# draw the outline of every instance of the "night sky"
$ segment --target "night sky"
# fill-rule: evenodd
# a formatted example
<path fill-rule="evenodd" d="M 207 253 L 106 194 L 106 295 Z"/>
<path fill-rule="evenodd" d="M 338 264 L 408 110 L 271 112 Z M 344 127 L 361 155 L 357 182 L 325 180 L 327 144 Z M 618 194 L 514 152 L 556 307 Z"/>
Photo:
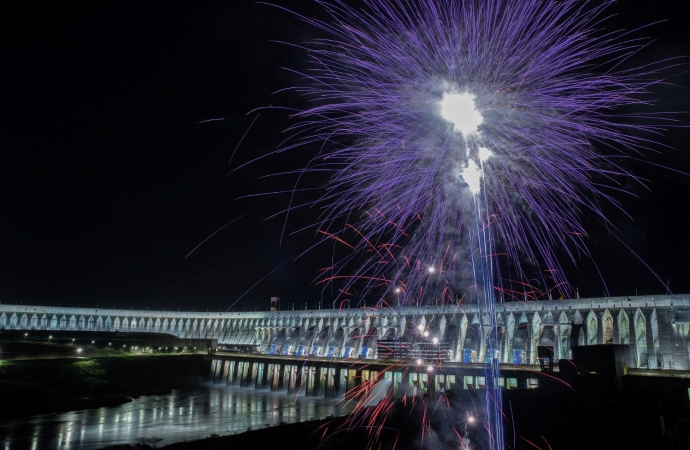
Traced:
<path fill-rule="evenodd" d="M 57 2 L 9 2 L 0 6 L 0 207 L 0 300 L 4 303 L 42 303 L 46 305 L 218 310 L 266 309 L 270 295 L 280 295 L 284 305 L 330 303 L 332 292 L 314 284 L 319 268 L 328 264 L 328 252 L 316 250 L 293 262 L 292 257 L 317 242 L 313 231 L 289 235 L 316 219 L 315 211 L 291 215 L 281 246 L 282 217 L 264 220 L 287 205 L 288 196 L 282 195 L 235 200 L 243 195 L 289 189 L 295 181 L 289 178 L 259 178 L 281 170 L 304 166 L 310 155 L 308 150 L 266 159 L 233 172 L 241 164 L 276 148 L 285 136 L 281 133 L 290 123 L 286 112 L 264 111 L 227 163 L 255 116 L 247 112 L 266 105 L 300 105 L 298 96 L 272 92 L 301 82 L 298 76 L 279 68 L 306 69 L 305 55 L 273 40 L 299 43 L 320 35 L 285 11 L 244 0 L 199 2 L 141 1 Z M 687 222 L 690 217 L 690 177 L 632 161 L 627 167 L 648 180 L 650 191 L 631 184 L 627 187 L 638 197 L 620 196 L 632 220 L 612 212 L 622 238 L 675 293 L 690 293 L 690 239 Z M 632 59 L 632 64 L 690 54 L 690 9 L 685 0 L 620 1 L 611 11 L 620 14 L 610 24 L 630 28 L 659 20 L 669 20 L 635 34 L 656 39 L 652 46 Z M 588 242 L 611 295 L 661 294 L 667 290 L 632 253 L 601 229 L 595 229 Z M 673 111 L 683 126 L 690 122 L 690 60 L 682 60 L 668 86 L 655 88 L 658 110 Z M 690 129 L 676 128 L 655 139 L 669 147 L 647 156 L 651 162 L 690 173 Z M 602 296 L 606 289 L 592 261 L 582 261 L 570 277 L 582 296 Z M 311 1 L 279 2 L 307 15 L 316 11 Z M 184 257 L 215 231 L 242 215 L 188 256 Z"/>

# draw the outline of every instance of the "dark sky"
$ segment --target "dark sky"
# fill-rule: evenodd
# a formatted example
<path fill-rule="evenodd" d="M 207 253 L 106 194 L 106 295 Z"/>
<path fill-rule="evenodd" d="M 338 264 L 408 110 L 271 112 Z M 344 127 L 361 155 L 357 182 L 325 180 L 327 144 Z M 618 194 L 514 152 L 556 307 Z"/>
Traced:
<path fill-rule="evenodd" d="M 296 104 L 299 99 L 270 94 L 300 81 L 278 67 L 305 68 L 304 56 L 271 40 L 302 42 L 317 34 L 284 11 L 243 0 L 198 2 L 152 1 L 44 2 L 7 2 L 0 6 L 0 173 L 0 298 L 1 302 L 124 307 L 226 309 L 248 290 L 234 309 L 264 309 L 271 295 L 281 295 L 285 304 L 307 302 L 313 307 L 323 295 L 313 281 L 328 257 L 317 252 L 287 264 L 261 281 L 271 270 L 315 242 L 314 233 L 302 233 L 279 242 L 282 219 L 263 220 L 287 204 L 285 196 L 236 201 L 240 195 L 290 188 L 290 181 L 257 178 L 284 168 L 303 166 L 309 155 L 289 154 L 227 174 L 239 164 L 276 148 L 289 121 L 278 111 L 262 113 L 238 149 L 231 166 L 227 162 L 255 115 L 246 115 L 251 109 L 272 104 Z M 649 179 L 650 192 L 633 187 L 639 199 L 622 198 L 634 220 L 619 220 L 622 239 L 677 293 L 690 292 L 690 238 L 687 233 L 690 202 L 690 177 L 640 164 L 629 167 Z M 637 0 L 617 2 L 618 23 L 628 28 L 663 19 L 670 21 L 638 33 L 658 40 L 638 58 L 640 62 L 690 54 L 690 15 L 685 1 L 660 0 L 655 2 Z M 596 262 L 612 295 L 664 293 L 665 288 L 629 251 L 601 231 L 590 238 Z M 660 141 L 674 148 L 649 157 L 654 162 L 690 173 L 689 130 L 672 128 Z M 679 85 L 657 89 L 659 110 L 690 111 L 690 86 L 687 61 L 671 81 Z M 602 295 L 605 289 L 592 263 L 586 261 L 570 276 L 582 295 Z M 185 256 L 214 231 L 248 211 L 248 215 L 218 233 L 185 260 Z M 298 229 L 314 217 L 293 215 L 287 229 Z M 297 11 L 311 12 L 311 1 L 288 2 Z M 681 123 L 690 124 L 690 115 L 680 113 Z M 198 124 L 213 117 L 225 120 Z"/>

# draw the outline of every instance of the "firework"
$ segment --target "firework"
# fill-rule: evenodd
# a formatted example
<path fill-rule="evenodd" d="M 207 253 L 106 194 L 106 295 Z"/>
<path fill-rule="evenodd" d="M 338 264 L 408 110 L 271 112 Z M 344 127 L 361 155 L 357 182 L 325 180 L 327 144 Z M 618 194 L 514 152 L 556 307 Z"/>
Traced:
<path fill-rule="evenodd" d="M 327 22 L 299 16 L 328 35 L 304 46 L 312 65 L 303 72 L 305 83 L 293 89 L 309 100 L 309 107 L 296 112 L 291 139 L 279 152 L 319 143 L 321 151 L 307 170 L 330 171 L 332 175 L 316 205 L 324 211 L 317 226 L 323 238 L 355 250 L 324 272 L 324 281 L 343 279 L 351 286 L 358 282 L 361 296 L 371 292 L 393 305 L 418 305 L 453 301 L 460 293 L 483 305 L 490 318 L 486 328 L 487 395 L 485 419 L 491 448 L 502 448 L 500 390 L 490 388 L 498 373 L 496 346 L 498 329 L 493 312 L 496 292 L 516 293 L 515 288 L 502 286 L 502 279 L 528 280 L 526 265 L 549 272 L 553 288 L 568 296 L 571 292 L 555 253 L 558 248 L 574 262 L 587 252 L 583 213 L 607 224 L 601 203 L 620 207 L 613 196 L 622 177 L 637 179 L 620 166 L 620 158 L 645 151 L 649 143 L 639 131 L 656 132 L 661 124 L 631 113 L 628 108 L 644 103 L 643 97 L 658 68 L 622 69 L 618 64 L 647 43 L 599 30 L 603 11 L 611 2 L 520 0 L 366 0 L 364 9 L 353 8 L 342 2 L 319 2 L 331 17 Z M 348 263 L 365 255 L 356 273 L 346 272 Z M 511 270 L 509 277 L 502 277 L 502 270 Z"/>
<path fill-rule="evenodd" d="M 647 41 L 625 40 L 625 36 L 598 31 L 602 12 L 611 2 L 519 0 L 465 1 L 442 0 L 400 1 L 367 0 L 365 9 L 354 9 L 341 2 L 320 2 L 333 19 L 327 22 L 300 17 L 328 35 L 303 47 L 312 60 L 303 85 L 292 88 L 310 101 L 308 108 L 296 112 L 297 123 L 290 128 L 294 138 L 279 151 L 320 143 L 322 150 L 309 169 L 333 173 L 317 203 L 324 211 L 318 226 L 326 239 L 350 240 L 347 233 L 356 236 L 355 253 L 369 256 L 356 274 L 340 272 L 346 261 L 337 262 L 326 275 L 329 279 L 369 280 L 366 288 L 400 289 L 399 303 L 444 301 L 450 293 L 465 293 L 476 285 L 470 259 L 501 255 L 514 269 L 511 278 L 525 281 L 524 264 L 550 271 L 551 285 L 564 294 L 572 294 L 554 252 L 559 247 L 574 261 L 587 253 L 582 213 L 607 223 L 601 204 L 619 205 L 612 195 L 621 189 L 615 179 L 634 176 L 619 166 L 619 157 L 644 151 L 649 143 L 637 131 L 658 131 L 660 122 L 622 120 L 629 106 L 640 104 L 657 71 L 653 66 L 637 70 L 617 69 L 616 64 L 642 47 Z M 481 253 L 476 223 L 480 220 L 480 233 L 491 227 L 486 246 L 492 253 Z"/>

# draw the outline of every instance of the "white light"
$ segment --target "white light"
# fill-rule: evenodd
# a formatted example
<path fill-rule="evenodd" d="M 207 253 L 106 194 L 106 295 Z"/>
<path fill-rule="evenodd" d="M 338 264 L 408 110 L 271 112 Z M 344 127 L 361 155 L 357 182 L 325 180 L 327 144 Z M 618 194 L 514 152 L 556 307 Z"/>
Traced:
<path fill-rule="evenodd" d="M 82 351 L 81 347 L 80 349 L 79 347 L 77 350 L 77 353 L 81 353 Z"/>
<path fill-rule="evenodd" d="M 435 272 L 435 268 L 432 266 L 431 265 L 428 269 L 429 274 L 430 273 L 434 273 Z"/>
<path fill-rule="evenodd" d="M 473 419 L 475 418 L 471 416 L 468 418 L 468 422 L 471 423 L 473 423 L 475 419 Z"/>
<path fill-rule="evenodd" d="M 438 344 L 439 342 L 438 338 L 436 337 L 435 336 L 432 340 L 433 344 Z"/>
<path fill-rule="evenodd" d="M 432 372 L 434 370 L 432 366 L 430 364 L 427 368 L 428 373 L 429 372 Z"/>
<path fill-rule="evenodd" d="M 422 331 L 424 330 L 424 326 L 425 325 L 421 324 L 417 326 L 418 330 Z"/>
<path fill-rule="evenodd" d="M 441 100 L 441 116 L 453 124 L 455 132 L 459 132 L 466 136 L 477 131 L 477 127 L 483 122 L 483 118 L 476 108 L 474 96 L 467 93 L 445 93 Z"/>
<path fill-rule="evenodd" d="M 422 364 L 422 360 L 421 359 L 417 359 L 416 361 L 417 365 L 421 365 Z"/>
<path fill-rule="evenodd" d="M 468 160 L 468 166 L 460 172 L 460 177 L 466 182 L 472 194 L 476 195 L 480 192 L 481 188 L 481 183 L 482 171 L 473 160 Z"/>
<path fill-rule="evenodd" d="M 398 286 L 394 291 L 396 294 L 401 292 L 401 290 Z"/>
<path fill-rule="evenodd" d="M 429 332 L 428 331 L 424 331 L 423 335 L 426 337 L 430 336 L 429 335 Z"/>
<path fill-rule="evenodd" d="M 482 163 L 486 161 L 491 157 L 493 156 L 493 153 L 488 149 L 484 147 L 479 147 L 479 149 L 478 153 L 479 159 Z"/>

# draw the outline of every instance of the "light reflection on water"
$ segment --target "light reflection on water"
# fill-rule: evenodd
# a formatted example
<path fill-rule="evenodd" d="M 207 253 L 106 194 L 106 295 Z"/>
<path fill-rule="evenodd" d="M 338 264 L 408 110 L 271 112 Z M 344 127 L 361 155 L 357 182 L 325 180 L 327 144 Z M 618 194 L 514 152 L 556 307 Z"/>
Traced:
<path fill-rule="evenodd" d="M 160 445 L 206 437 L 213 433 L 221 435 L 244 431 L 249 427 L 256 429 L 269 424 L 274 425 L 284 422 L 302 421 L 334 415 L 346 414 L 351 410 L 335 400 L 282 394 L 266 391 L 208 384 L 189 390 L 175 390 L 172 394 L 161 396 L 147 396 L 117 407 L 93 409 L 38 416 L 0 423 L 0 442 L 4 450 L 85 449 L 96 449 L 104 446 L 125 443 L 133 444 L 140 437 L 159 437 L 164 438 Z"/>

